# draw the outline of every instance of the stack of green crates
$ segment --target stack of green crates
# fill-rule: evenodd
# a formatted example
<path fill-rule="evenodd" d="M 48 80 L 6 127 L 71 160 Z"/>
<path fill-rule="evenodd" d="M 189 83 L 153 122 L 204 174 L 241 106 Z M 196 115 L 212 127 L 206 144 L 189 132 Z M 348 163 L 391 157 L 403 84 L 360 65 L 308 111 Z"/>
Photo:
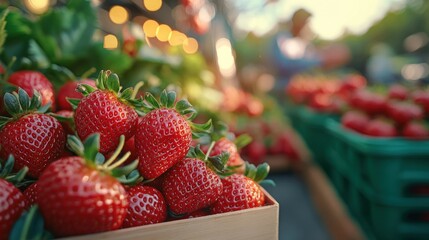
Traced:
<path fill-rule="evenodd" d="M 336 115 L 325 113 L 321 113 L 317 112 L 306 106 L 302 105 L 286 104 L 286 113 L 288 116 L 294 129 L 298 132 L 303 139 L 307 145 L 312 154 L 315 161 L 317 163 L 324 169 L 328 166 L 327 162 L 326 149 L 329 143 L 329 134 L 326 123 L 331 120 L 338 120 L 338 116 Z"/>
<path fill-rule="evenodd" d="M 343 199 L 356 219 L 360 223 L 370 239 L 390 240 L 395 239 L 429 239 L 429 141 L 415 141 L 402 138 L 375 138 L 366 136 L 344 129 L 338 121 L 327 121 L 326 125 L 330 139 L 326 153 L 329 165 L 328 174 L 339 194 Z"/>

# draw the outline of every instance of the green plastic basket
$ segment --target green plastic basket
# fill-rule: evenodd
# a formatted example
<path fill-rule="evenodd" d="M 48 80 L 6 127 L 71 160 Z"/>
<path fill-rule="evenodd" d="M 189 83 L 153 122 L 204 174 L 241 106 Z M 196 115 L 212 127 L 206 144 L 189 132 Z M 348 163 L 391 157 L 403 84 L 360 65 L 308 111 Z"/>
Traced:
<path fill-rule="evenodd" d="M 331 164 L 336 168 L 355 178 L 362 182 L 374 191 L 380 194 L 395 197 L 414 197 L 413 193 L 409 191 L 415 186 L 427 187 L 429 191 L 429 141 L 415 141 L 402 138 L 396 138 L 392 139 L 367 137 L 343 128 L 339 122 L 333 121 L 328 121 L 327 126 L 331 134 L 329 148 L 328 152 L 334 152 L 341 157 L 335 158 L 329 156 Z"/>
<path fill-rule="evenodd" d="M 331 141 L 327 150 L 330 167 L 327 173 L 333 184 L 353 215 L 366 232 L 369 239 L 429 239 L 429 192 L 424 192 L 426 195 L 414 194 L 409 191 L 412 187 L 418 186 L 428 190 L 429 182 L 429 141 L 414 141 L 401 138 L 389 139 L 383 139 L 368 137 L 346 130 L 337 122 L 331 121 L 327 123 L 327 127 L 331 133 Z"/>
<path fill-rule="evenodd" d="M 304 106 L 289 104 L 286 107 L 286 113 L 291 121 L 293 127 L 301 136 L 309 148 L 311 152 L 316 163 L 318 163 L 322 168 L 326 169 L 327 164 L 326 161 L 326 147 L 328 147 L 329 141 L 329 132 L 326 127 L 326 122 L 333 120 L 338 120 L 338 116 L 332 114 L 320 113 L 316 112 L 309 108 Z"/>

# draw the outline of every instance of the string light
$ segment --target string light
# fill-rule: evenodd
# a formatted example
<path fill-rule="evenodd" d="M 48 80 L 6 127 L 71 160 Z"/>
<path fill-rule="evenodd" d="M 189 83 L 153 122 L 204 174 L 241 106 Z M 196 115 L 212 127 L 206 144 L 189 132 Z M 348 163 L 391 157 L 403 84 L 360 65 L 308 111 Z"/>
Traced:
<path fill-rule="evenodd" d="M 153 20 L 147 20 L 143 25 L 143 30 L 146 36 L 149 37 L 155 37 L 157 32 L 157 30 L 159 26 L 158 22 L 157 22 Z"/>
<path fill-rule="evenodd" d="M 162 0 L 143 0 L 143 4 L 145 8 L 149 11 L 156 11 L 160 9 L 162 5 Z"/>
<path fill-rule="evenodd" d="M 170 45 L 173 46 L 177 46 L 183 44 L 183 43 L 187 37 L 186 36 L 186 35 L 178 31 L 174 30 L 170 32 L 169 38 L 168 40 Z"/>
<path fill-rule="evenodd" d="M 115 35 L 109 34 L 104 37 L 104 42 L 103 47 L 107 49 L 116 49 L 118 46 L 118 40 Z"/>
<path fill-rule="evenodd" d="M 26 0 L 24 2 L 28 10 L 35 14 L 42 14 L 48 10 L 50 2 L 49 0 Z"/>
<path fill-rule="evenodd" d="M 170 33 L 171 33 L 171 29 L 168 25 L 162 24 L 158 26 L 156 33 L 156 37 L 157 37 L 159 41 L 164 42 L 168 41 Z"/>
<path fill-rule="evenodd" d="M 198 43 L 196 39 L 192 38 L 187 38 L 183 43 L 183 49 L 186 53 L 191 54 L 193 54 L 197 52 L 198 50 Z"/>
<path fill-rule="evenodd" d="M 110 9 L 109 14 L 109 16 L 112 22 L 116 24 L 122 24 L 128 21 L 129 15 L 128 17 L 128 12 L 124 7 L 120 6 L 114 6 Z"/>

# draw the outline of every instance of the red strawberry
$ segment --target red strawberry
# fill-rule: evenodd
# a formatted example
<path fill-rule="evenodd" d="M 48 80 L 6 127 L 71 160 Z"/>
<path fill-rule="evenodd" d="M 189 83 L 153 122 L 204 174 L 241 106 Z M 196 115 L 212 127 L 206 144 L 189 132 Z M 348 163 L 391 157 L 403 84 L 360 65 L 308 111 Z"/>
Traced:
<path fill-rule="evenodd" d="M 146 96 L 146 105 L 147 114 L 141 118 L 135 137 L 135 145 L 138 153 L 139 161 L 139 170 L 145 179 L 152 179 L 157 177 L 164 173 L 176 163 L 184 158 L 190 148 L 193 134 L 192 130 L 205 131 L 211 126 L 211 120 L 206 124 L 197 124 L 189 122 L 195 117 L 196 112 L 187 100 L 181 100 L 175 104 L 176 93 L 172 92 L 167 92 L 164 90 L 161 94 L 160 103 L 148 92 Z"/>
<path fill-rule="evenodd" d="M 8 179 L 8 181 L 5 180 L 11 169 L 6 166 L 13 166 L 14 158 L 10 155 L 2 170 L 0 164 L 0 230 L 0 240 L 5 240 L 9 239 L 9 234 L 14 224 L 18 219 L 24 211 L 27 204 L 25 197 L 13 183 L 18 183 L 24 177 L 25 173 L 28 169 L 24 168 L 20 172 L 13 177 Z"/>
<path fill-rule="evenodd" d="M 163 196 L 160 191 L 152 187 L 146 186 L 135 186 L 127 190 L 128 194 L 129 205 L 126 218 L 123 223 L 124 228 L 139 226 L 163 222 L 167 219 L 167 206 Z"/>
<path fill-rule="evenodd" d="M 82 99 L 84 95 L 76 90 L 78 85 L 81 84 L 85 84 L 90 86 L 96 88 L 96 84 L 94 80 L 90 79 L 82 79 L 84 80 L 76 81 L 71 81 L 66 83 L 58 90 L 57 97 L 58 105 L 59 109 L 64 110 L 72 110 L 72 106 L 70 104 L 67 100 L 67 98 L 78 99 Z"/>
<path fill-rule="evenodd" d="M 98 134 L 89 136 L 83 145 L 76 136 L 69 135 L 68 145 L 75 150 L 79 157 L 66 157 L 54 162 L 48 166 L 39 179 L 38 183 L 37 200 L 41 212 L 46 222 L 47 229 L 53 233 L 56 237 L 60 237 L 93 233 L 108 231 L 120 228 L 126 216 L 128 205 L 127 193 L 121 183 L 114 177 L 115 173 L 125 171 L 125 169 L 116 171 L 112 170 L 126 159 L 124 158 L 113 163 L 114 158 L 109 159 L 102 165 L 97 165 L 100 160 L 96 160 L 100 137 Z M 122 145 L 126 137 L 121 137 L 120 142 Z M 131 171 L 127 171 L 123 174 L 127 174 Z"/>
<path fill-rule="evenodd" d="M 429 130 L 425 125 L 423 122 L 413 121 L 409 122 L 403 127 L 402 134 L 404 137 L 416 140 L 420 140 L 427 139 L 429 138 Z"/>
<path fill-rule="evenodd" d="M 234 174 L 226 178 L 222 179 L 223 191 L 220 197 L 217 202 L 213 204 L 211 210 L 214 214 L 234 211 L 257 207 L 265 205 L 265 196 L 257 182 L 261 181 L 267 176 L 269 169 L 268 165 L 265 163 L 259 166 L 257 171 L 253 165 L 252 170 L 245 171 L 248 173 L 253 171 L 254 180 L 244 175 L 238 174 Z"/>
<path fill-rule="evenodd" d="M 377 118 L 370 121 L 369 122 L 364 132 L 367 135 L 377 137 L 394 137 L 398 135 L 397 131 L 393 123 L 387 120 Z"/>
<path fill-rule="evenodd" d="M 267 153 L 267 150 L 263 142 L 259 140 L 253 140 L 251 143 L 246 146 L 243 150 L 243 154 L 244 154 L 248 157 L 248 161 L 255 164 L 258 164 L 263 162 Z"/>
<path fill-rule="evenodd" d="M 387 114 L 400 125 L 403 125 L 407 123 L 412 120 L 421 119 L 422 119 L 424 115 L 423 111 L 421 107 L 415 104 L 406 102 L 398 102 L 394 101 L 396 102 L 389 102 L 387 106 Z"/>
<path fill-rule="evenodd" d="M 185 158 L 179 162 L 167 172 L 162 187 L 169 208 L 173 213 L 178 214 L 190 213 L 209 206 L 217 200 L 222 192 L 222 185 L 220 177 L 205 165 L 207 164 L 201 160 L 194 158 Z"/>
<path fill-rule="evenodd" d="M 5 106 L 8 111 L 14 118 L 1 122 L 2 129 L 0 131 L 0 146 L 1 144 L 0 156 L 4 158 L 10 154 L 14 155 L 16 160 L 15 169 L 19 169 L 25 166 L 29 168 L 28 175 L 32 177 L 38 177 L 49 163 L 57 159 L 61 155 L 65 148 L 65 134 L 62 126 L 55 118 L 46 114 L 35 112 L 40 106 L 41 95 L 35 91 L 31 100 L 23 89 L 19 89 L 17 94 L 6 93 L 4 97 L 5 99 Z"/>
<path fill-rule="evenodd" d="M 24 71 L 18 71 L 12 74 L 7 81 L 12 84 L 25 90 L 31 98 L 34 90 L 38 91 L 41 95 L 42 105 L 47 105 L 50 101 L 51 105 L 51 109 L 55 111 L 55 101 L 54 90 L 53 86 L 49 80 L 41 73 L 36 71 L 22 70 Z"/>
<path fill-rule="evenodd" d="M 94 133 L 99 133 L 101 138 L 100 153 L 107 153 L 115 149 L 118 144 L 120 135 L 125 135 L 127 140 L 134 135 L 136 126 L 138 122 L 138 115 L 133 106 L 137 101 L 131 96 L 133 90 L 129 88 L 123 91 L 120 90 L 119 80 L 117 74 L 110 74 L 110 71 L 101 71 L 96 83 L 98 89 L 96 90 L 88 86 L 80 85 L 79 89 L 85 96 L 77 106 L 74 118 L 77 133 L 81 139 L 85 139 L 90 135 Z"/>
<path fill-rule="evenodd" d="M 238 151 L 237 147 L 234 142 L 225 137 L 224 137 L 217 141 L 216 142 L 210 153 L 210 156 L 215 156 L 221 154 L 222 152 L 226 152 L 229 153 L 229 158 L 227 164 L 229 166 L 237 166 L 244 165 L 244 161 L 239 154 Z"/>
<path fill-rule="evenodd" d="M 364 89 L 358 91 L 353 94 L 350 100 L 350 104 L 354 107 L 355 107 L 371 115 L 379 114 L 385 112 L 386 104 L 387 104 L 386 99 L 385 97 L 369 91 Z"/>
<path fill-rule="evenodd" d="M 403 100 L 407 99 L 408 95 L 408 89 L 401 85 L 396 84 L 389 87 L 388 95 L 388 98 L 393 99 L 399 100 Z"/>
<path fill-rule="evenodd" d="M 353 130 L 357 132 L 362 133 L 364 132 L 370 120 L 368 116 L 364 113 L 357 111 L 349 111 L 344 114 L 341 118 L 341 122 L 343 126 L 349 129 Z"/>
<path fill-rule="evenodd" d="M 427 91 L 418 90 L 418 91 L 413 92 L 412 97 L 413 101 L 417 104 L 419 105 L 423 108 L 426 115 L 429 115 L 429 92 Z"/>
<path fill-rule="evenodd" d="M 27 187 L 23 193 L 26 199 L 27 203 L 27 208 L 28 208 L 33 205 L 37 203 L 37 182 L 34 183 Z"/>

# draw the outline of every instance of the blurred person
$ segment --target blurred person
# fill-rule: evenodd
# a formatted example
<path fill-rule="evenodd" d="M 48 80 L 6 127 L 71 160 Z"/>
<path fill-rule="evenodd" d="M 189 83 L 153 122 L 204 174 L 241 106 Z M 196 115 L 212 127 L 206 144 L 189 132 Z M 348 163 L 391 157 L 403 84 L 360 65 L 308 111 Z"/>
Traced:
<path fill-rule="evenodd" d="M 276 90 L 282 91 L 284 87 L 292 76 L 298 73 L 315 68 L 321 68 L 330 69 L 338 67 L 346 63 L 350 57 L 350 53 L 347 47 L 341 44 L 333 44 L 317 48 L 311 43 L 313 36 L 308 26 L 309 19 L 311 18 L 311 13 L 304 9 L 298 9 L 291 18 L 290 22 L 285 22 L 280 24 L 280 28 L 270 44 L 269 51 L 270 63 L 275 73 L 279 78 L 276 84 Z"/>
<path fill-rule="evenodd" d="M 390 84 L 394 82 L 397 77 L 396 76 L 394 66 L 392 59 L 394 57 L 393 50 L 386 44 L 380 43 L 376 45 L 371 49 L 371 55 L 366 66 L 367 70 L 367 74 L 370 82 L 377 84 Z"/>

